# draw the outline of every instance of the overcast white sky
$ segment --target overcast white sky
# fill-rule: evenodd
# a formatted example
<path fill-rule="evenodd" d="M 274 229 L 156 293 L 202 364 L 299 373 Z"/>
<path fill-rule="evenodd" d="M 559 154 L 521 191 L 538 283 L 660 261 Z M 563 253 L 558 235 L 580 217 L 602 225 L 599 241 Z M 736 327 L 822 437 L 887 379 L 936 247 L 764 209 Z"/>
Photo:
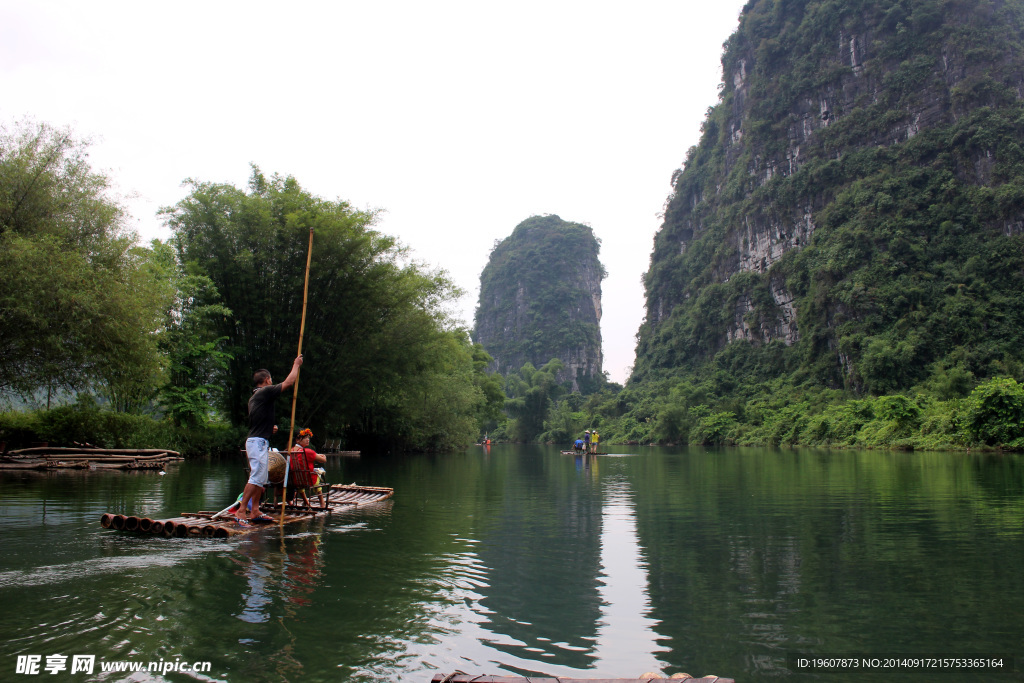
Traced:
<path fill-rule="evenodd" d="M 165 2 L 54 0 L 0 0 L 0 122 L 7 125 L 26 118 L 70 128 L 93 141 L 91 161 L 115 180 L 145 240 L 170 236 L 155 212 L 184 198 L 184 178 L 245 185 L 253 162 L 268 174 L 292 175 L 313 194 L 385 211 L 377 228 L 409 245 L 418 261 L 444 269 L 468 293 L 460 303 L 461 316 L 470 327 L 479 292 L 479 276 L 494 243 L 531 215 L 553 214 L 591 226 L 602 243 L 601 258 L 610 276 L 603 282 L 604 367 L 614 381 L 624 382 L 634 359 L 635 335 L 645 314 L 642 282 L 672 175 L 698 137 L 706 109 L 717 102 L 722 44 L 735 29 L 744 0 L 520 1 L 516 2 L 395 0 L 273 3 L 235 0 Z"/>

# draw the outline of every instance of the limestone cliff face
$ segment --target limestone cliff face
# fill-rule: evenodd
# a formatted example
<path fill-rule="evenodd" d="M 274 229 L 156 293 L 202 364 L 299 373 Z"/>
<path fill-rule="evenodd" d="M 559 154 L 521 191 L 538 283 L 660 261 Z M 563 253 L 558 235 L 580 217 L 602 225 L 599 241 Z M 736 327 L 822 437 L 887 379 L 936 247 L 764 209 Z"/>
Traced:
<path fill-rule="evenodd" d="M 1024 61 L 1020 50 L 1024 7 L 1018 0 L 967 2 L 951 0 L 751 0 L 744 9 L 738 30 L 725 45 L 720 103 L 709 109 L 700 144 L 689 151 L 684 168 L 676 172 L 647 277 L 647 318 L 640 332 L 637 370 L 675 366 L 713 355 L 731 342 L 798 344 L 814 327 L 815 344 L 825 346 L 846 379 L 856 382 L 858 349 L 843 349 L 836 328 L 863 313 L 843 297 L 803 299 L 816 276 L 795 254 L 813 244 L 825 250 L 851 214 L 840 215 L 837 206 L 870 204 L 858 191 L 875 195 L 875 227 L 892 215 L 908 216 L 927 207 L 903 207 L 895 181 L 886 189 L 884 175 L 903 180 L 916 173 L 947 174 L 950 192 L 969 194 L 969 187 L 998 187 L 1008 181 L 1007 166 L 1021 153 L 1004 143 L 1015 135 L 985 118 L 1019 107 L 1024 94 Z M 1007 203 L 998 210 L 979 212 L 977 229 L 1011 237 L 1024 230 L 1024 206 Z M 875 232 L 871 249 L 890 254 Z M 988 124 L 991 140 L 986 144 L 977 132 Z M 848 277 L 865 264 L 864 260 L 849 263 Z M 824 220 L 831 223 L 826 235 L 816 236 Z M 824 327 L 808 324 L 811 312 Z M 845 277 L 838 271 L 828 285 Z"/>
<path fill-rule="evenodd" d="M 599 244 L 591 228 L 550 215 L 530 218 L 519 224 L 510 236 L 496 245 L 482 274 L 479 305 L 476 314 L 474 337 L 494 358 L 493 370 L 503 374 L 516 371 L 528 362 L 539 368 L 555 357 L 565 365 L 558 381 L 572 381 L 575 389 L 584 388 L 602 376 L 601 327 L 601 282 L 605 272 L 598 259 Z"/>

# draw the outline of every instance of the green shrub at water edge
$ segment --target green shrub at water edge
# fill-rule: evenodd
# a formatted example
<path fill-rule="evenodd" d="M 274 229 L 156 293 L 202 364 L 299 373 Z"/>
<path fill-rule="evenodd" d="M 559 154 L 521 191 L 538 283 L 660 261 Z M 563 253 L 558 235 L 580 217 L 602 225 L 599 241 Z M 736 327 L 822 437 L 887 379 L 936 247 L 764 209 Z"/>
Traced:
<path fill-rule="evenodd" d="M 1024 449 L 1024 386 L 1011 378 L 999 378 L 979 384 L 967 398 L 946 398 L 948 391 L 855 398 L 840 391 L 808 389 L 773 383 L 743 389 L 748 397 L 741 401 L 708 383 L 694 384 L 687 380 L 631 387 L 619 393 L 616 400 L 584 405 L 584 420 L 589 424 L 600 424 L 605 443 L 741 445 L 746 446 L 801 446 L 919 450 L 982 448 Z"/>
<path fill-rule="evenodd" d="M 967 399 L 963 417 L 964 429 L 975 441 L 989 445 L 1004 446 L 1015 448 L 1024 447 L 1024 387 L 1011 378 L 996 378 L 977 387 Z"/>

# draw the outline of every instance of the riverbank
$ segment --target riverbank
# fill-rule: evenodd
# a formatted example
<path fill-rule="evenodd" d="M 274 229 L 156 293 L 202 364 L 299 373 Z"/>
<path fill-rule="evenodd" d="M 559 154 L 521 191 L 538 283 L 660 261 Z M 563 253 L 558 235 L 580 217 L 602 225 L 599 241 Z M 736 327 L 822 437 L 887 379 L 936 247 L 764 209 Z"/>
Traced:
<path fill-rule="evenodd" d="M 540 436 L 542 441 L 566 443 L 586 429 L 599 429 L 602 443 L 614 444 L 780 446 L 899 450 L 1024 451 L 1024 386 L 1012 378 L 995 378 L 953 395 L 926 393 L 857 397 L 843 391 L 816 387 L 792 387 L 780 381 L 745 389 L 742 393 L 723 379 L 698 383 L 667 377 L 659 381 L 633 384 L 617 392 L 605 391 L 587 398 L 578 411 L 570 414 L 572 430 L 554 429 Z M 492 438 L 500 439 L 500 433 L 492 433 Z M 556 425 L 552 418 L 545 425 Z"/>
<path fill-rule="evenodd" d="M 176 425 L 170 419 L 152 415 L 122 413 L 104 409 L 93 401 L 80 401 L 76 404 L 60 406 L 48 410 L 0 411 L 0 453 L 41 445 L 62 446 L 88 445 L 105 449 L 157 449 L 164 452 L 173 452 L 186 458 L 210 455 L 235 453 L 245 439 L 245 429 L 213 421 L 198 425 Z"/>

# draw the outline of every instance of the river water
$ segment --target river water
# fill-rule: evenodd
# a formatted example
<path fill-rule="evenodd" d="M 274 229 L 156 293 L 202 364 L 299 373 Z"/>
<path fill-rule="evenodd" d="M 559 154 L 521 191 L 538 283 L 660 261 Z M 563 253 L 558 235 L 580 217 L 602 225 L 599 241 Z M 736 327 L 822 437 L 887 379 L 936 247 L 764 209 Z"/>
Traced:
<path fill-rule="evenodd" d="M 394 487 L 393 500 L 318 520 L 227 540 L 170 539 L 101 529 L 99 518 L 106 510 L 156 518 L 225 507 L 245 483 L 240 461 L 189 461 L 165 474 L 108 472 L 3 473 L 0 478 L 0 680 L 429 681 L 435 673 L 633 678 L 647 671 L 727 676 L 741 680 L 1019 680 L 1022 674 L 1004 670 L 937 672 L 933 670 L 796 672 L 797 656 L 1021 656 L 1024 652 L 1024 469 L 1020 455 L 789 450 L 611 447 L 615 454 L 575 458 L 549 446 L 496 446 L 453 454 L 332 457 L 328 464 L 330 482 Z M 201 673 L 101 673 L 103 663 L 209 663 Z M 93 673 L 70 673 L 74 654 L 96 657 Z M 31 655 L 40 656 L 39 675 L 17 673 Z M 50 675 L 45 668 L 55 655 L 67 657 L 67 668 Z"/>

